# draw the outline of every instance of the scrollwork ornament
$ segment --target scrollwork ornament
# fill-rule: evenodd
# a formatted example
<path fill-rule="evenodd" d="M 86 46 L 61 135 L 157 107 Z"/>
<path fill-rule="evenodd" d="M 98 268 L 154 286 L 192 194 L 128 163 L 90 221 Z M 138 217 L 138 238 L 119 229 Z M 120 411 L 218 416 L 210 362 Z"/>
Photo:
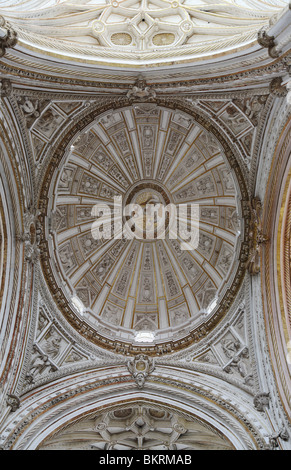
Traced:
<path fill-rule="evenodd" d="M 132 376 L 137 384 L 138 388 L 144 388 L 145 381 L 149 374 L 155 369 L 154 360 L 144 355 L 138 355 L 132 360 L 127 362 L 127 367 Z"/>
<path fill-rule="evenodd" d="M 260 272 L 260 268 L 261 250 L 262 246 L 270 240 L 263 234 L 262 227 L 262 219 L 261 221 L 262 205 L 260 200 L 258 197 L 254 197 L 250 203 L 250 211 L 251 215 L 249 235 L 250 237 L 250 244 L 249 257 L 246 266 L 252 276 Z"/>
<path fill-rule="evenodd" d="M 269 438 L 269 445 L 271 450 L 273 450 L 279 447 L 279 444 L 278 439 L 282 439 L 284 441 L 288 441 L 289 439 L 289 435 L 285 427 L 282 427 L 276 434 L 276 432 L 272 434 Z"/>
<path fill-rule="evenodd" d="M 275 37 L 273 36 L 269 36 L 267 31 L 267 27 L 265 26 L 259 30 L 257 36 L 257 40 L 259 44 L 260 45 L 265 48 L 268 48 L 268 53 L 271 58 L 275 58 L 279 56 L 279 53 L 276 48 L 275 41 Z"/>
<path fill-rule="evenodd" d="M 7 27 L 5 20 L 1 15 L 0 18 L 0 57 L 2 57 L 5 55 L 7 47 L 8 48 L 12 48 L 16 45 L 17 41 L 17 36 L 16 32 L 12 29 Z M 2 30 L 6 31 L 6 34 L 2 32 L 4 31 Z"/>
<path fill-rule="evenodd" d="M 127 94 L 128 99 L 131 101 L 152 101 L 156 98 L 156 94 L 155 90 L 151 87 L 147 85 L 146 81 L 141 75 L 136 82 L 130 89 Z"/>
<path fill-rule="evenodd" d="M 24 244 L 25 260 L 30 263 L 34 264 L 38 261 L 40 253 L 39 247 L 42 237 L 42 227 L 39 220 L 40 211 L 32 208 L 27 210 L 24 215 L 23 220 L 23 232 L 20 236 L 16 237 L 17 241 L 23 242 Z"/>
<path fill-rule="evenodd" d="M 9 79 L 2 79 L 0 82 L 0 96 L 4 98 L 5 97 L 9 97 L 12 95 L 13 89 L 11 82 Z"/>
<path fill-rule="evenodd" d="M 270 397 L 270 393 L 268 392 L 262 392 L 257 394 L 256 394 L 254 398 L 254 406 L 256 410 L 263 412 L 265 411 L 265 407 L 268 407 L 269 405 Z"/>
<path fill-rule="evenodd" d="M 275 77 L 271 82 L 269 88 L 271 94 L 276 97 L 284 97 L 287 93 L 287 91 L 286 86 L 282 85 L 283 81 L 281 77 Z"/>
<path fill-rule="evenodd" d="M 17 396 L 12 394 L 8 394 L 7 397 L 6 401 L 7 405 L 11 407 L 11 412 L 15 412 L 20 406 L 20 400 Z"/>

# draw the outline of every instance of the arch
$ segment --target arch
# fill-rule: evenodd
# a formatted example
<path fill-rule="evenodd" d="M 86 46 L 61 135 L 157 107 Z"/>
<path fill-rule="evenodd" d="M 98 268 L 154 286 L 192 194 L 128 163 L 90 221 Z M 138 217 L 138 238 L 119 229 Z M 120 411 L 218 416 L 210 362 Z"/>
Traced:
<path fill-rule="evenodd" d="M 192 415 L 213 427 L 230 441 L 236 449 L 261 449 L 265 448 L 267 437 L 271 434 L 271 430 L 263 415 L 257 412 L 254 408 L 248 393 L 244 392 L 238 398 L 236 387 L 225 383 L 219 379 L 213 379 L 209 376 L 184 369 L 179 369 L 179 379 L 175 368 L 158 366 L 155 371 L 147 380 L 143 389 L 139 390 L 125 366 L 112 366 L 80 373 L 73 376 L 58 380 L 27 393 L 22 399 L 20 409 L 16 411 L 10 419 L 13 424 L 11 430 L 8 422 L 5 435 L 5 449 L 22 450 L 37 449 L 45 439 L 74 421 L 88 414 L 133 401 L 146 400 L 161 405 Z"/>
<path fill-rule="evenodd" d="M 290 197 L 291 185 L 290 181 L 291 171 L 291 162 L 290 158 L 291 148 L 291 122 L 289 119 L 280 136 L 273 157 L 271 170 L 264 205 L 264 232 L 267 236 L 269 241 L 264 250 L 262 262 L 262 285 L 264 300 L 264 311 L 266 328 L 268 336 L 268 342 L 274 373 L 284 408 L 290 419 L 291 415 L 291 366 L 288 362 L 288 343 L 291 337 L 290 304 L 290 222 L 291 201 Z"/>
<path fill-rule="evenodd" d="M 20 259 L 21 253 L 19 244 L 16 241 L 16 235 L 19 231 L 21 224 L 21 217 L 22 213 L 21 204 L 19 198 L 19 189 L 15 176 L 12 160 L 13 159 L 10 146 L 10 140 L 4 130 L 3 137 L 0 141 L 0 200 L 1 234 L 2 238 L 1 243 L 1 303 L 0 318 L 1 316 L 0 332 L 1 355 L 0 368 L 0 380 L 4 380 L 3 373 L 9 359 L 11 343 L 13 339 L 13 325 L 16 321 L 17 309 L 17 302 L 20 284 L 21 274 L 21 268 Z"/>

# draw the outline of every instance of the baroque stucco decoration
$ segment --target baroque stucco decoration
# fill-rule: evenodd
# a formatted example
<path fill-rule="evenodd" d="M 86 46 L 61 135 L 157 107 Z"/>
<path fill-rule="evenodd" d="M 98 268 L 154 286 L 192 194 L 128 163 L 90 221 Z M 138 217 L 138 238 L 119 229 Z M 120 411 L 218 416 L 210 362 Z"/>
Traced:
<path fill-rule="evenodd" d="M 57 433 L 51 438 L 42 443 L 38 450 L 68 449 L 81 450 L 168 450 L 207 449 L 210 441 L 214 450 L 233 450 L 232 445 L 216 430 L 208 426 L 204 422 L 186 414 L 176 413 L 166 407 L 156 406 L 141 402 L 138 406 L 129 406 L 111 410 L 101 414 L 92 414 L 80 422 L 71 424 L 66 431 Z"/>
<path fill-rule="evenodd" d="M 260 269 L 260 265 L 261 255 L 262 246 L 267 243 L 269 239 L 263 234 L 262 229 L 261 215 L 262 211 L 262 207 L 260 199 L 256 197 L 251 202 L 251 211 L 250 234 L 250 251 L 249 258 L 247 264 L 248 269 L 250 274 L 254 275 L 259 273 Z"/>
<path fill-rule="evenodd" d="M 15 412 L 20 406 L 20 401 L 19 397 L 18 397 L 14 395 L 7 395 L 7 405 L 11 408 L 11 412 Z"/>
<path fill-rule="evenodd" d="M 267 26 L 270 19 L 279 13 L 287 4 L 282 0 L 267 2 L 245 0 L 241 3 L 222 1 L 218 4 L 209 1 L 198 4 L 192 1 L 180 0 L 140 0 L 108 0 L 101 2 L 82 1 L 80 5 L 69 1 L 64 1 L 60 4 L 55 0 L 39 2 L 37 10 L 32 0 L 26 0 L 24 4 L 25 8 L 21 9 L 10 0 L 5 0 L 3 7 L 3 14 L 17 32 L 21 42 L 29 47 L 38 48 L 49 54 L 55 50 L 74 59 L 82 55 L 92 60 L 106 61 L 111 57 L 111 63 L 122 65 L 134 65 L 141 61 L 148 64 L 167 63 L 173 57 L 180 61 L 204 54 L 209 56 L 217 52 L 233 50 L 255 42 L 258 28 Z M 267 34 L 260 33 L 259 43 L 265 48 Z"/>
<path fill-rule="evenodd" d="M 4 56 L 7 49 L 15 46 L 17 42 L 17 36 L 16 32 L 7 25 L 3 16 L 0 16 L 0 57 Z"/>
<path fill-rule="evenodd" d="M 127 366 L 130 373 L 131 373 L 139 388 L 143 388 L 146 379 L 150 373 L 154 371 L 155 366 L 154 364 L 154 360 L 144 355 L 137 355 L 133 360 L 129 361 L 128 360 Z"/>
<path fill-rule="evenodd" d="M 4 76 L 1 82 L 0 221 L 0 286 L 3 347 L 0 351 L 0 449 L 76 448 L 120 450 L 120 446 L 132 449 L 166 448 L 178 450 L 184 448 L 214 448 L 290 450 L 290 433 L 287 346 L 282 347 L 277 328 L 278 312 L 274 310 L 272 273 L 274 218 L 265 196 L 266 189 L 276 208 L 280 184 L 268 183 L 269 172 L 283 171 L 281 144 L 286 158 L 291 153 L 287 137 L 278 143 L 278 136 L 287 132 L 290 113 L 286 101 L 289 57 L 281 23 L 277 34 L 274 16 L 267 31 L 280 55 L 274 59 L 258 43 L 246 51 L 246 57 L 222 60 L 209 66 L 187 67 L 179 71 L 175 68 L 144 74 L 104 70 L 83 63 L 65 68 L 56 57 L 54 67 L 48 56 L 39 60 L 36 42 L 28 44 L 24 24 L 14 8 L 14 21 L 21 30 L 21 47 L 7 49 L 0 61 Z M 204 236 L 197 255 L 214 287 L 196 299 L 203 303 L 217 295 L 217 304 L 209 314 L 203 306 L 197 314 L 198 321 L 213 315 L 213 324 L 199 324 L 189 337 L 185 336 L 187 294 L 182 306 L 172 298 L 158 296 L 157 308 L 165 300 L 169 314 L 167 327 L 161 324 L 158 312 L 148 309 L 156 288 L 154 278 L 160 275 L 167 295 L 167 270 L 180 274 L 175 279 L 184 296 L 183 276 L 191 288 L 194 270 L 179 252 L 166 245 L 159 249 L 141 240 L 136 264 L 140 269 L 134 314 L 143 315 L 132 322 L 131 334 L 145 330 L 169 336 L 156 347 L 131 343 L 122 335 L 129 308 L 117 287 L 124 285 L 127 265 L 118 270 L 118 262 L 131 254 L 122 247 L 111 246 L 109 256 L 114 269 L 102 284 L 102 275 L 109 265 L 87 235 L 85 205 L 116 189 L 135 199 L 146 188 L 138 186 L 141 175 L 155 197 L 169 199 L 184 187 L 192 199 L 196 190 L 203 195 L 202 231 L 216 244 L 211 256 L 207 254 L 208 243 Z M 66 260 L 72 253 L 79 268 L 100 263 L 96 284 L 84 285 Z M 102 341 L 94 341 L 98 327 L 88 328 L 80 304 L 71 302 L 76 293 L 104 326 Z M 103 310 L 94 312 L 94 287 L 108 285 L 109 276 L 112 280 L 112 294 Z M 161 146 L 163 132 L 168 166 L 160 159 L 154 159 L 154 142 Z M 222 248 L 230 246 L 235 233 L 243 250 L 226 254 Z M 257 252 L 252 268 L 258 274 L 252 277 L 246 268 L 252 248 Z M 208 194 L 212 186 L 200 184 L 207 174 L 212 175 L 216 192 Z M 291 266 L 285 252 L 282 279 Z M 129 149 L 142 149 L 147 158 L 142 160 L 137 152 L 126 151 L 126 142 Z M 88 1 L 79 5 L 82 16 L 87 11 Z M 267 309 L 263 311 L 262 292 L 265 287 Z M 264 21 L 260 19 L 256 32 L 270 16 L 269 6 Z M 56 11 L 68 8 L 68 2 L 61 2 Z M 204 159 L 202 165 L 193 163 L 197 155 Z M 169 189 L 157 190 L 157 180 L 160 186 L 169 184 Z M 282 231 L 282 239 L 289 234 L 287 224 Z M 181 158 L 173 148 L 180 145 Z M 234 217 L 225 217 L 229 207 Z M 268 352 L 274 346 L 281 354 Z M 67 241 L 74 248 L 65 251 Z M 196 138 L 189 134 L 199 128 Z M 263 269 L 258 272 L 258 256 Z M 197 431 L 205 438 L 196 440 Z M 238 268 L 232 284 L 231 274 Z M 265 244 L 265 233 L 271 239 Z"/>
<path fill-rule="evenodd" d="M 187 111 L 174 112 L 166 108 L 167 101 L 161 101 L 164 107 L 139 104 L 128 106 L 98 115 L 95 110 L 93 122 L 85 133 L 79 133 L 77 140 L 72 132 L 67 138 L 70 142 L 66 152 L 67 157 L 59 180 L 55 180 L 52 166 L 45 178 L 41 199 L 46 203 L 45 193 L 51 190 L 48 183 L 52 179 L 57 186 L 55 200 L 51 200 L 54 219 L 48 223 L 55 230 L 49 243 L 43 243 L 41 248 L 43 264 L 50 284 L 52 279 L 51 267 L 56 262 L 68 288 L 62 292 L 58 288 L 58 303 L 63 303 L 64 296 L 74 291 L 84 304 L 85 310 L 79 319 L 74 309 L 69 315 L 75 325 L 82 325 L 82 329 L 95 343 L 100 339 L 107 348 L 116 348 L 113 337 L 132 351 L 141 350 L 137 343 L 131 347 L 128 341 L 134 342 L 134 331 L 145 328 L 156 332 L 156 351 L 172 331 L 177 331 L 176 345 L 180 348 L 181 325 L 198 320 L 199 310 L 206 319 L 206 326 L 200 326 L 201 335 L 206 334 L 216 303 L 221 307 L 221 314 L 231 302 L 233 286 L 228 292 L 228 299 L 222 303 L 217 297 L 217 291 L 226 292 L 225 283 L 232 283 L 231 263 L 235 262 L 236 269 L 243 277 L 247 243 L 240 240 L 239 212 L 248 213 L 247 194 L 244 180 L 237 166 L 238 182 L 234 182 L 226 155 L 234 162 L 230 149 L 226 151 L 211 133 L 203 132 L 202 121 L 197 114 L 198 126 Z M 198 251 L 182 251 L 175 241 L 155 240 L 152 244 L 144 241 L 123 239 L 107 241 L 109 252 L 104 254 L 104 242 L 93 239 L 90 229 L 85 231 L 80 239 L 76 237 L 70 241 L 65 232 L 71 233 L 75 219 L 67 219 L 76 209 L 77 225 L 92 223 L 92 203 L 94 198 L 110 205 L 114 196 L 123 195 L 125 203 L 131 202 L 131 197 L 141 197 L 151 191 L 166 202 L 198 202 L 208 194 L 212 197 L 204 207 L 200 206 L 201 219 L 205 226 L 213 227 L 211 235 L 207 229 L 200 237 Z M 62 207 L 62 198 L 71 198 L 75 202 L 77 193 L 83 202 L 74 203 L 68 212 L 68 202 Z M 235 246 L 241 246 L 241 267 L 233 258 Z M 56 261 L 52 255 L 44 255 L 45 251 L 55 252 L 53 245 L 57 246 L 59 256 Z M 92 163 L 86 163 L 83 170 L 78 170 L 81 156 Z M 170 308 L 167 316 L 163 301 L 157 300 L 163 294 Z M 132 277 L 131 266 L 142 272 L 142 277 Z M 89 165 L 96 166 L 96 176 L 90 175 L 86 169 Z M 141 145 L 147 158 L 142 162 L 137 145 Z M 121 273 L 111 281 L 107 277 L 118 268 Z M 237 187 L 242 198 L 243 209 L 237 205 Z M 126 300 L 128 295 L 135 299 L 136 311 L 132 311 L 133 303 Z M 197 297 L 190 310 L 187 305 L 193 294 Z M 50 108 L 46 113 L 49 117 L 53 111 L 58 121 L 62 117 Z M 106 304 L 102 305 L 96 298 L 104 296 L 106 290 Z M 247 237 L 248 218 L 241 227 Z M 164 156 L 160 151 L 165 138 L 167 145 Z M 48 220 L 42 217 L 44 234 L 47 229 Z M 158 125 L 160 117 L 167 123 L 164 129 Z M 204 273 L 198 267 L 197 262 L 201 263 L 205 259 Z M 42 202 L 39 208 L 42 213 L 47 212 Z M 83 253 L 76 255 L 80 242 Z M 233 285 L 238 287 L 240 282 L 237 277 Z M 191 287 L 192 291 L 186 291 L 185 282 Z M 212 175 L 211 162 L 216 166 Z M 211 206 L 214 200 L 219 209 Z M 207 159 L 207 172 L 203 162 Z M 149 352 L 153 346 L 145 345 Z M 148 326 L 143 325 L 146 316 Z M 78 269 L 82 276 L 77 279 Z M 192 310 L 196 302 L 197 311 Z M 73 250 L 67 245 L 72 242 Z M 106 175 L 109 169 L 110 181 Z M 182 152 L 186 152 L 186 156 L 182 158 Z M 215 266 L 216 273 L 210 266 Z M 206 289 L 201 290 L 202 283 Z M 157 284 L 152 283 L 155 277 Z"/>

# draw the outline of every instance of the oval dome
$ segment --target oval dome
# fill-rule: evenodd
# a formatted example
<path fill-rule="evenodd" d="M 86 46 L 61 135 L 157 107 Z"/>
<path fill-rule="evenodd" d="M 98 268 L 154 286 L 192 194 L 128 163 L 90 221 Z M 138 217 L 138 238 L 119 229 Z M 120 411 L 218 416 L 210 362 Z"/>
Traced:
<path fill-rule="evenodd" d="M 237 270 L 241 239 L 240 190 L 221 143 L 188 114 L 153 104 L 140 103 L 102 114 L 72 141 L 55 176 L 50 203 L 53 213 L 51 241 L 49 247 L 51 267 L 57 282 L 75 314 L 99 335 L 108 339 L 138 345 L 139 341 L 156 344 L 186 336 L 211 316 L 230 287 Z M 145 207 L 147 202 L 161 205 L 159 210 L 169 204 L 179 209 L 187 207 L 183 215 L 184 225 L 177 224 L 178 230 L 182 225 L 190 234 L 194 226 L 189 207 L 196 208 L 196 225 L 199 229 L 195 245 L 188 245 L 181 229 L 174 238 L 166 221 L 162 236 L 157 230 L 152 238 L 145 236 L 144 215 L 137 219 L 131 239 L 124 231 L 126 224 L 125 207 L 131 204 Z M 96 207 L 101 207 L 104 223 L 100 226 L 101 238 L 96 237 L 93 230 L 96 219 Z M 114 227 L 117 200 L 122 202 L 121 232 Z M 162 220 L 158 211 L 154 219 L 157 228 Z M 137 332 L 147 332 L 144 337 Z M 106 206 L 108 213 L 102 212 Z"/>

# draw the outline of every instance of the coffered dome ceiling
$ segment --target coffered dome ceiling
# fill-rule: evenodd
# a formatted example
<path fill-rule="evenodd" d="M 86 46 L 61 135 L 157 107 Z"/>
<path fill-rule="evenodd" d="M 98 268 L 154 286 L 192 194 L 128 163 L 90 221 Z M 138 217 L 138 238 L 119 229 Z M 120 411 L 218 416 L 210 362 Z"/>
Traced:
<path fill-rule="evenodd" d="M 94 342 L 98 336 L 108 346 L 120 341 L 138 346 L 136 334 L 142 331 L 153 332 L 155 336 L 153 345 L 175 340 L 181 342 L 191 331 L 209 321 L 219 309 L 219 316 L 225 313 L 225 307 L 220 306 L 221 300 L 229 295 L 238 267 L 243 224 L 241 213 L 241 193 L 235 174 L 231 169 L 221 143 L 188 114 L 148 103 L 137 104 L 98 116 L 91 125 L 72 140 L 51 181 L 48 211 L 51 235 L 44 260 L 48 255 L 50 271 L 49 279 L 52 285 L 57 284 L 66 300 L 65 315 L 77 325 L 90 326 L 90 337 Z M 92 224 L 96 219 L 93 206 L 106 203 L 112 210 L 116 196 L 121 196 L 124 204 L 135 203 L 142 205 L 149 201 L 177 204 L 199 204 L 199 243 L 196 249 L 181 249 L 181 238 L 171 239 L 168 228 L 164 238 L 145 239 L 142 230 L 143 217 L 136 222 L 136 233 L 133 239 L 120 238 L 96 239 L 92 234 Z M 104 231 L 110 230 L 112 219 L 108 219 L 103 226 Z"/>
<path fill-rule="evenodd" d="M 134 33 L 117 29 L 124 26 L 122 11 L 138 6 L 126 0 L 116 5 L 79 2 L 25 1 L 18 2 L 2 1 L 0 14 L 12 25 L 7 30 L 0 15 L 1 71 L 1 149 L 0 256 L 3 266 L 1 275 L 1 327 L 0 448 L 4 450 L 61 449 L 115 450 L 260 449 L 290 449 L 290 381 L 287 294 L 290 251 L 284 248 L 290 237 L 287 212 L 290 153 L 290 81 L 287 74 L 291 12 L 290 8 L 268 29 L 263 29 L 254 43 L 235 54 L 186 66 L 139 70 L 97 66 L 102 52 L 109 64 L 112 56 L 117 63 L 149 65 L 149 54 L 160 64 L 172 51 L 171 63 L 179 63 L 183 51 L 211 44 L 210 52 L 225 53 L 216 35 L 194 44 L 195 35 L 179 41 L 179 13 L 185 8 L 194 24 L 200 10 L 227 28 L 225 6 L 229 7 L 232 25 L 243 26 L 242 16 L 235 22 L 232 6 L 247 11 L 251 36 L 267 22 L 270 15 L 254 17 L 257 11 L 278 11 L 278 3 L 240 2 L 198 3 L 190 15 L 190 1 L 167 7 L 178 11 L 172 28 L 145 33 L 140 49 L 130 50 L 130 44 L 111 44 L 117 35 Z M 149 228 L 154 227 L 153 236 L 146 237 L 147 203 L 173 207 L 194 205 L 199 217 L 198 245 L 191 246 L 178 229 L 175 239 L 170 212 L 163 228 L 161 206 L 156 221 L 151 211 Z M 131 214 L 122 213 L 115 226 L 110 218 L 130 204 L 134 206 L 136 229 L 120 232 Z M 178 42 L 153 48 L 150 41 L 160 34 L 173 34 Z M 82 29 L 106 18 L 101 40 Z M 193 228 L 189 210 L 181 215 L 185 231 Z M 114 30 L 109 28 L 112 12 L 115 7 L 121 14 Z M 162 7 L 165 1 L 142 2 L 142 9 Z M 60 37 L 47 37 L 54 21 Z M 155 25 L 171 24 L 163 15 Z M 98 228 L 105 236 L 98 240 Z M 17 29 L 17 43 L 12 28 Z"/>
<path fill-rule="evenodd" d="M 97 61 L 110 64 L 129 66 L 140 64 L 165 64 L 198 57 L 233 51 L 245 46 L 256 40 L 257 31 L 268 23 L 269 19 L 287 5 L 285 0 L 271 0 L 267 2 L 244 0 L 221 1 L 207 0 L 86 0 L 79 1 L 67 0 L 44 0 L 37 2 L 30 0 L 19 3 L 9 0 L 2 2 L 1 13 L 12 26 L 22 44 L 30 48 L 36 49 L 41 53 L 64 56 L 86 62 Z"/>

